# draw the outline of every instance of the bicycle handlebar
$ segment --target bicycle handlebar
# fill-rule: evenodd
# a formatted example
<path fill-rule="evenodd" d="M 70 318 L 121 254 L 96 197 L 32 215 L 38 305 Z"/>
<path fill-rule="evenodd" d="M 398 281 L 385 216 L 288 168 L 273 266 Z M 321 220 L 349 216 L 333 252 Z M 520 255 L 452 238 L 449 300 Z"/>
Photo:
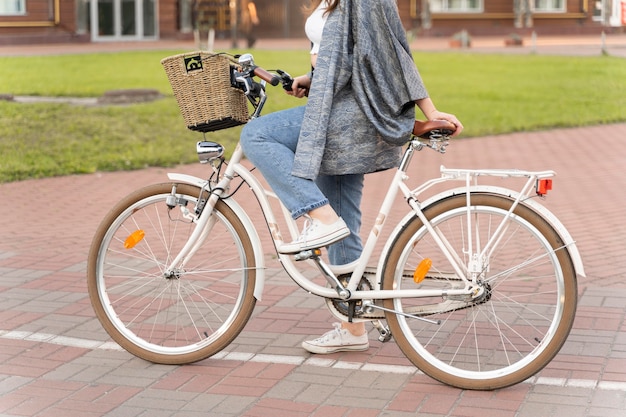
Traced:
<path fill-rule="evenodd" d="M 256 66 L 255 66 L 253 71 L 254 75 L 255 75 L 269 83 L 273 86 L 277 86 L 281 80 L 281 78 L 277 75 L 269 72 L 260 67 Z"/>

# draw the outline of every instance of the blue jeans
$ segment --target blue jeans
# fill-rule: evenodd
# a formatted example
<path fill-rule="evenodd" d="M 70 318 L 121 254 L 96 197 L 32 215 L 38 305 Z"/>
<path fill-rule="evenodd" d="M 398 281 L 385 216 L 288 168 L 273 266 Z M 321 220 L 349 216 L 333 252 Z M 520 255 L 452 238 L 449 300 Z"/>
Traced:
<path fill-rule="evenodd" d="M 364 174 L 339 175 L 335 176 L 321 175 L 314 181 L 294 176 L 291 173 L 305 108 L 301 106 L 268 114 L 253 120 L 244 126 L 241 135 L 241 145 L 247 158 L 258 168 L 272 189 L 292 215 L 296 219 L 314 209 L 329 204 L 346 223 L 351 233 L 349 237 L 329 247 L 329 259 L 331 264 L 340 265 L 352 262 L 358 258 L 362 250 L 362 242 L 359 234 L 361 225 L 361 214 L 360 207 L 364 178 Z"/>

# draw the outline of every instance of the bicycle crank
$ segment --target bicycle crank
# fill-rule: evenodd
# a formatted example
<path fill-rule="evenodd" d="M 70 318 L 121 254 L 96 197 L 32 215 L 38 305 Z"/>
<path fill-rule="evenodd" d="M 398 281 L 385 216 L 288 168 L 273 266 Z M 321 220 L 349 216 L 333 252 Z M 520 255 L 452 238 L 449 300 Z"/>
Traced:
<path fill-rule="evenodd" d="M 347 301 L 339 299 L 327 299 L 339 313 L 348 317 L 353 317 L 360 318 L 364 312 L 362 307 L 363 305 L 363 300 L 357 300 Z M 359 291 L 368 291 L 373 289 L 372 285 L 366 277 L 362 277 L 357 289 Z M 350 274 L 341 275 L 337 278 L 343 287 L 347 287 Z M 353 311 L 350 312 L 351 308 L 350 304 L 352 304 Z"/>

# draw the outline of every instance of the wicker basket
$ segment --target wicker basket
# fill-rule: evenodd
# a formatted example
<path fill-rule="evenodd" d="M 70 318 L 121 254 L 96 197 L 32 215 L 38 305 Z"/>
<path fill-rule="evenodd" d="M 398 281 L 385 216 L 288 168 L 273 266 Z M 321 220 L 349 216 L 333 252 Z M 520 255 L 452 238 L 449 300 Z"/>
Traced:
<path fill-rule="evenodd" d="M 164 58 L 161 62 L 164 67 L 183 117 L 188 128 L 195 131 L 207 132 L 228 128 L 246 123 L 249 119 L 249 113 L 245 95 L 242 90 L 231 86 L 231 74 L 234 68 L 234 64 L 226 55 L 212 54 L 207 52 L 197 51 Z"/>

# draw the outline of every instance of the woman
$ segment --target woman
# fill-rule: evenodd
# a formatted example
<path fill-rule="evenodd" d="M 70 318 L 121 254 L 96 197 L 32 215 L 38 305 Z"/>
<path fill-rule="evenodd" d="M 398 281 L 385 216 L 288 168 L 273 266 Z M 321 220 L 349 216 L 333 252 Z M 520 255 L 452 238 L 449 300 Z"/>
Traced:
<path fill-rule="evenodd" d="M 332 265 L 346 265 L 359 258 L 362 248 L 360 236 L 361 215 L 360 211 L 364 174 L 398 166 L 404 144 L 408 141 L 413 127 L 416 104 L 427 119 L 443 119 L 455 124 L 458 135 L 464 127 L 454 115 L 438 111 L 428 95 L 412 57 L 394 0 L 313 0 L 307 10 L 308 15 L 305 30 L 312 43 L 311 56 L 312 72 L 295 78 L 289 94 L 300 98 L 308 96 L 307 105 L 270 114 L 251 121 L 242 130 L 241 143 L 247 156 L 259 169 L 274 191 L 295 219 L 306 215 L 305 227 L 298 239 L 277 248 L 283 254 L 297 253 L 304 250 L 329 246 L 329 260 Z M 319 338 L 303 342 L 303 347 L 313 353 L 329 353 L 348 350 L 366 350 L 369 345 L 364 323 L 344 323 Z"/>

